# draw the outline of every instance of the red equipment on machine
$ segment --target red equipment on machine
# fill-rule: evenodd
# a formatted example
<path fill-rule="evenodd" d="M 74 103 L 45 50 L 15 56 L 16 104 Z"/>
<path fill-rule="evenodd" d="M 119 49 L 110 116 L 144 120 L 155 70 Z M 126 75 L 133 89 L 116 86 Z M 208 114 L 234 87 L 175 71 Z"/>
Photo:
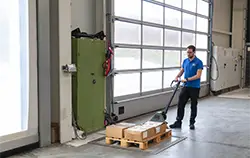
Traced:
<path fill-rule="evenodd" d="M 105 71 L 104 75 L 107 76 L 109 76 L 109 74 L 111 70 L 111 64 L 112 58 L 114 54 L 114 53 L 110 45 L 109 43 L 108 48 L 106 55 L 106 60 L 103 64 L 103 67 Z"/>

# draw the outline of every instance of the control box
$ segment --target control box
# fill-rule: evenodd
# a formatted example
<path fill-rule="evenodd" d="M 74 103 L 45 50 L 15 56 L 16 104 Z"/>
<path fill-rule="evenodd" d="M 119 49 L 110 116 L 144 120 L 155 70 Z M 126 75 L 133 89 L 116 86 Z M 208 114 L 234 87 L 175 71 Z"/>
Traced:
<path fill-rule="evenodd" d="M 241 65 L 240 50 L 236 49 L 219 47 L 220 46 L 214 46 L 213 49 L 212 63 L 211 70 L 211 78 L 210 82 L 211 86 L 211 90 L 215 92 L 218 91 L 228 88 L 238 86 L 240 85 L 241 73 Z"/>

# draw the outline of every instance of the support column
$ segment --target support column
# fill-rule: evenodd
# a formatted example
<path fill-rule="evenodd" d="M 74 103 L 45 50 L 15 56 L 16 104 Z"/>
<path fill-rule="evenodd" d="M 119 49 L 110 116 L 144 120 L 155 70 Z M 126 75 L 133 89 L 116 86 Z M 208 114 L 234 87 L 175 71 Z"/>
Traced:
<path fill-rule="evenodd" d="M 39 131 L 40 147 L 42 147 L 47 146 L 51 144 L 51 110 L 51 104 L 50 97 L 51 99 L 50 90 L 50 36 L 50 14 L 49 9 L 50 7 L 49 0 L 38 0 L 37 3 L 37 14 L 38 20 L 37 18 L 38 36 L 38 90 L 38 98 L 39 110 Z"/>
<path fill-rule="evenodd" d="M 66 64 L 71 64 L 71 0 L 58 0 L 58 18 L 59 40 L 59 63 L 58 67 L 59 71 L 59 85 L 60 107 L 60 143 L 64 143 L 69 141 L 72 140 L 72 101 L 71 78 L 71 74 L 67 74 L 62 71 L 62 66 Z"/>
<path fill-rule="evenodd" d="M 246 19 L 247 15 L 247 0 L 234 0 L 233 3 L 233 10 L 232 35 L 232 48 L 236 48 L 240 50 L 242 58 L 241 69 L 242 69 L 241 74 L 241 85 L 239 86 L 243 87 L 245 82 L 245 78 L 246 62 L 246 40 L 246 29 L 247 23 Z"/>

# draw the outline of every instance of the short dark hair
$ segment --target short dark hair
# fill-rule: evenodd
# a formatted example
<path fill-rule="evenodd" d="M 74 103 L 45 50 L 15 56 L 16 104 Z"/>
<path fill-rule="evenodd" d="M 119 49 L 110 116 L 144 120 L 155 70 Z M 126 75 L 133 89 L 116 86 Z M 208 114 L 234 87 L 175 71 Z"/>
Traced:
<path fill-rule="evenodd" d="M 194 45 L 190 45 L 186 48 L 191 49 L 193 50 L 194 53 L 196 51 L 196 47 Z"/>

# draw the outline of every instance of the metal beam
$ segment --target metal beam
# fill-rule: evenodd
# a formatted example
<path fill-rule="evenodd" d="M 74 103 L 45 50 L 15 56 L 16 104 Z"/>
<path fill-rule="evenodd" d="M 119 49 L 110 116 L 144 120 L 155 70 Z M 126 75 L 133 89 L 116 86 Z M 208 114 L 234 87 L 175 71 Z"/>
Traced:
<path fill-rule="evenodd" d="M 149 26 L 154 27 L 167 29 L 179 31 L 189 32 L 192 33 L 196 33 L 206 35 L 208 35 L 208 33 L 204 32 L 197 31 L 195 30 L 191 30 L 180 27 L 179 29 L 179 27 L 175 27 L 171 26 L 158 24 L 149 22 L 147 22 L 139 20 L 132 19 L 116 16 L 114 16 L 113 19 L 113 21 L 119 21 L 129 23 L 141 25 L 145 26 Z"/>
<path fill-rule="evenodd" d="M 212 29 L 212 30 L 213 33 L 217 33 L 226 35 L 230 35 L 231 37 L 232 33 L 233 32 L 230 32 L 222 30 L 216 29 Z"/>
<path fill-rule="evenodd" d="M 172 6 L 168 4 L 166 4 L 153 0 L 142 0 L 144 1 L 158 5 L 173 9 L 179 11 L 180 11 L 184 13 L 190 14 L 196 16 L 204 18 L 208 18 L 208 17 L 201 14 L 192 12 L 184 9 L 181 9 L 184 7 L 179 8 L 179 7 Z"/>
<path fill-rule="evenodd" d="M 119 104 L 133 101 L 143 99 L 149 98 L 165 94 L 171 93 L 173 90 L 170 88 L 166 88 L 161 92 L 148 94 L 139 96 L 140 97 L 136 96 L 138 97 L 133 97 L 126 99 L 118 100 L 113 103 L 115 104 Z M 203 82 L 202 84 L 201 82 L 201 87 L 206 86 L 209 84 L 205 82 Z"/>
<path fill-rule="evenodd" d="M 175 51 L 182 50 L 186 50 L 186 47 L 174 47 L 158 46 L 143 45 L 129 44 L 125 44 L 115 43 L 115 48 L 129 48 L 134 49 L 132 48 L 137 49 L 146 49 L 161 50 L 177 50 Z M 205 49 L 197 48 L 196 51 L 207 51 L 209 50 Z"/>

